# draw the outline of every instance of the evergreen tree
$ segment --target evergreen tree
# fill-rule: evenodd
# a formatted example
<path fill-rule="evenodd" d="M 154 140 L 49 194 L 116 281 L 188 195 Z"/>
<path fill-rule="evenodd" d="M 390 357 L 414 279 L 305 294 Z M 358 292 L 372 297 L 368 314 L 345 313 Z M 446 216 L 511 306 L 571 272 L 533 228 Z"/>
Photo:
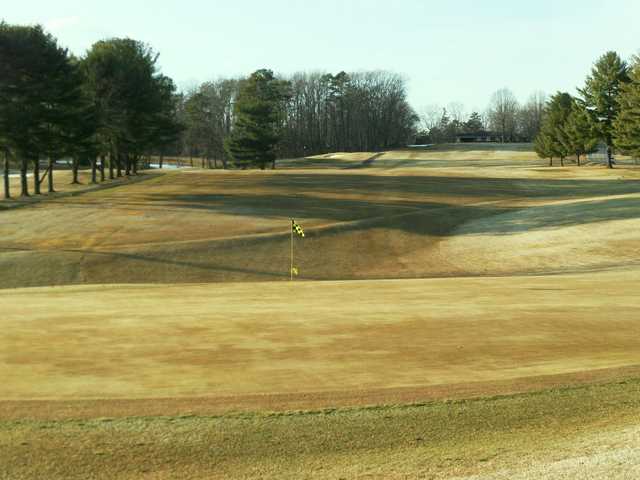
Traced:
<path fill-rule="evenodd" d="M 574 102 L 570 113 L 566 121 L 563 138 L 564 144 L 567 149 L 576 155 L 577 163 L 580 167 L 580 157 L 595 150 L 598 143 L 598 138 L 597 125 L 589 111 L 583 105 L 578 102 Z"/>
<path fill-rule="evenodd" d="M 69 114 L 69 105 L 73 102 L 77 92 L 73 78 L 73 69 L 66 49 L 59 47 L 56 40 L 39 26 L 16 26 L 0 23 L 0 63 L 2 70 L 0 77 L 0 129 L 5 140 L 5 147 L 11 150 L 21 161 L 21 195 L 28 196 L 27 173 L 29 160 L 34 164 L 34 190 L 36 194 L 40 193 L 41 180 L 39 170 L 40 156 L 49 156 L 49 190 L 53 192 L 53 180 L 52 173 L 54 160 L 64 148 L 66 130 L 74 120 Z"/>
<path fill-rule="evenodd" d="M 549 165 L 552 166 L 553 164 L 553 159 L 555 155 L 554 147 L 551 132 L 548 131 L 548 127 L 543 123 L 541 128 L 534 140 L 534 149 L 540 158 L 549 159 Z"/>
<path fill-rule="evenodd" d="M 149 149 L 158 149 L 160 154 L 160 164 L 161 166 L 165 150 L 170 145 L 176 142 L 185 127 L 178 120 L 178 108 L 179 98 L 176 94 L 176 88 L 172 79 L 164 75 L 160 75 L 155 79 L 154 86 L 154 99 L 152 107 L 149 112 L 148 122 L 149 126 L 147 142 Z"/>
<path fill-rule="evenodd" d="M 482 131 L 484 127 L 481 116 L 478 112 L 473 112 L 467 121 L 464 125 L 465 130 L 469 133 L 473 133 Z"/>
<path fill-rule="evenodd" d="M 158 56 L 152 49 L 143 43 L 132 39 L 113 39 L 97 42 L 82 61 L 88 91 L 97 111 L 100 153 L 103 157 L 107 154 L 116 161 L 117 175 L 121 176 L 123 158 L 125 163 L 125 174 L 136 173 L 138 160 L 144 152 L 148 152 L 166 131 L 164 127 L 168 116 L 172 117 L 175 113 L 172 96 L 175 89 L 172 82 L 158 72 L 156 64 Z M 93 166 L 96 158 L 91 158 Z"/>
<path fill-rule="evenodd" d="M 0 26 L 0 64 L 2 68 L 0 79 L 0 129 L 3 133 L 7 147 L 20 158 L 21 196 L 29 196 L 27 180 L 28 164 L 30 160 L 39 158 L 39 135 L 44 116 L 42 105 L 42 99 L 46 85 L 45 78 L 40 75 L 42 51 L 49 40 L 41 27 L 32 27 L 14 26 L 3 23 Z"/>
<path fill-rule="evenodd" d="M 597 122 L 597 130 L 600 137 L 607 147 L 608 167 L 612 169 L 613 124 L 619 112 L 619 106 L 618 99 L 622 86 L 629 81 L 627 62 L 622 61 L 617 53 L 610 51 L 603 55 L 595 64 L 590 75 L 586 80 L 584 88 L 579 90 L 588 109 L 592 111 Z"/>
<path fill-rule="evenodd" d="M 551 158 L 550 166 L 554 157 L 559 157 L 563 167 L 565 158 L 573 152 L 569 147 L 569 143 L 566 131 L 568 119 L 571 113 L 574 104 L 574 100 L 569 93 L 558 92 L 550 98 L 545 109 L 542 126 L 535 142 L 536 146 L 536 151 L 544 158 Z"/>
<path fill-rule="evenodd" d="M 75 71 L 74 80 L 80 87 L 79 93 L 69 107 L 70 115 L 73 120 L 67 129 L 67 140 L 64 154 L 72 159 L 72 184 L 79 184 L 78 171 L 81 160 L 86 162 L 90 159 L 94 159 L 100 154 L 100 141 L 98 133 L 99 125 L 98 109 L 91 96 L 84 70 L 81 62 L 75 61 Z M 91 178 L 92 183 L 96 183 L 95 161 L 89 161 L 92 167 Z"/>
<path fill-rule="evenodd" d="M 623 85 L 618 99 L 619 113 L 613 124 L 614 135 L 614 145 L 624 153 L 632 155 L 637 158 L 640 157 L 640 56 L 635 56 L 634 61 L 629 73 L 630 78 L 630 82 Z"/>
<path fill-rule="evenodd" d="M 275 168 L 276 146 L 280 137 L 278 129 L 283 102 L 287 97 L 287 83 L 276 79 L 272 71 L 263 69 L 255 72 L 242 84 L 235 105 L 234 111 L 236 118 L 235 127 L 226 142 L 226 150 L 237 165 L 243 168 L 253 165 L 264 169 L 268 163 L 272 163 L 272 168 Z"/>
<path fill-rule="evenodd" d="M 76 61 L 68 57 L 66 51 L 51 50 L 47 60 L 50 68 L 48 100 L 45 111 L 45 116 L 42 135 L 44 148 L 43 153 L 49 159 L 46 174 L 48 181 L 48 192 L 54 192 L 54 167 L 55 161 L 69 154 L 75 147 L 74 143 L 79 140 L 72 133 L 80 127 L 91 130 L 92 135 L 94 125 L 88 121 L 83 111 L 83 103 L 82 90 L 83 80 Z"/>

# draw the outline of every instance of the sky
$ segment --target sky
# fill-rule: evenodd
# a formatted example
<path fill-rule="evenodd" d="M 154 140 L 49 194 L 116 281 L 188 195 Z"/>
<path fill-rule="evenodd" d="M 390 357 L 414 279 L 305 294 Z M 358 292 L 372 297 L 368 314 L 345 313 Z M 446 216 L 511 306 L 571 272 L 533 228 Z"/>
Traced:
<path fill-rule="evenodd" d="M 455 1 L 407 0 L 225 0 L 108 0 L 0 0 L 0 18 L 9 23 L 41 24 L 72 52 L 81 56 L 95 41 L 115 37 L 128 37 L 147 42 L 159 55 L 159 65 L 183 90 L 210 79 L 248 74 L 260 68 L 269 68 L 278 73 L 289 74 L 298 71 L 319 71 L 336 73 L 340 71 L 387 70 L 401 74 L 407 79 L 411 104 L 419 111 L 431 104 L 463 103 L 466 112 L 485 109 L 493 92 L 504 87 L 510 88 L 522 102 L 533 92 L 575 91 L 582 84 L 594 61 L 607 50 L 616 50 L 625 60 L 640 51 L 640 0 L 459 0 Z"/>

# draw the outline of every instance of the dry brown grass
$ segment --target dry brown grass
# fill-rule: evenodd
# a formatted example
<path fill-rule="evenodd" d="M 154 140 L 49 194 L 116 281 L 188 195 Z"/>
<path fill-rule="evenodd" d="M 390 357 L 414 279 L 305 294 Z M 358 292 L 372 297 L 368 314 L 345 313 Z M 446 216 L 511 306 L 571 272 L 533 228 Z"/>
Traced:
<path fill-rule="evenodd" d="M 207 396 L 214 397 L 259 394 L 360 391 L 512 380 L 532 376 L 562 374 L 637 364 L 640 357 L 637 291 L 639 268 L 602 273 L 558 276 L 344 282 L 254 283 L 175 286 L 166 285 L 96 286 L 8 290 L 0 291 L 3 314 L 1 332 L 0 399 L 36 399 L 135 398 Z"/>
<path fill-rule="evenodd" d="M 403 166 L 402 151 L 384 154 L 403 168 L 296 170 L 235 172 L 194 170 L 163 173 L 136 184 L 66 196 L 2 212 L 0 228 L 0 286 L 142 283 L 137 286 L 104 286 L 3 292 L 6 344 L 15 346 L 0 365 L 7 381 L 3 398 L 159 397 L 213 395 L 287 394 L 296 391 L 333 392 L 488 382 L 630 365 L 638 352 L 630 338 L 636 333 L 632 285 L 638 270 L 623 268 L 637 263 L 639 170 L 629 169 L 515 167 L 531 152 L 513 149 L 456 151 L 467 159 L 446 167 Z M 500 275 L 504 278 L 280 285 L 262 284 L 168 286 L 164 282 L 287 280 L 289 216 L 297 218 L 307 231 L 307 239 L 295 243 L 301 279 L 357 279 Z M 604 310 L 615 312 L 620 328 L 598 336 Z M 474 155 L 502 162 L 496 167 L 476 166 Z M 575 275 L 529 278 L 512 275 L 565 272 Z M 97 364 L 83 365 L 82 358 L 100 351 Z M 452 151 L 437 150 L 413 154 L 452 156 Z M 605 267 L 616 269 L 606 274 L 578 274 Z M 34 316 L 52 327 L 23 323 Z M 63 345 L 59 357 L 44 345 Z M 43 377 L 35 390 L 29 372 Z M 143 368 L 148 374 L 130 376 L 126 372 Z M 500 155 L 523 155 L 510 161 Z M 523 332 L 519 341 L 512 332 Z"/>
<path fill-rule="evenodd" d="M 0 477 L 13 480 L 30 479 L 237 479 L 394 479 L 419 478 L 443 479 L 478 474 L 483 478 L 561 478 L 569 480 L 633 478 L 640 467 L 640 456 L 637 451 L 640 392 L 637 380 L 604 385 L 559 389 L 533 394 L 452 402 L 429 402 L 416 405 L 324 410 L 278 414 L 258 413 L 209 417 L 185 415 L 165 417 L 99 418 L 88 420 L 0 422 Z"/>
<path fill-rule="evenodd" d="M 636 262 L 637 205 L 640 200 L 640 170 L 587 168 L 517 168 L 506 165 L 495 167 L 467 167 L 334 170 L 288 170 L 271 172 L 193 171 L 163 173 L 142 183 L 59 198 L 2 213 L 0 228 L 0 266 L 7 274 L 0 276 L 0 288 L 78 283 L 146 283 L 286 280 L 288 276 L 288 218 L 294 216 L 305 226 L 309 237 L 296 249 L 302 279 L 355 279 L 539 273 L 608 267 Z M 597 238 L 590 249 L 582 239 Z"/>
<path fill-rule="evenodd" d="M 0 290 L 0 478 L 350 478 L 435 478 L 501 471 L 515 477 L 524 464 L 577 455 L 577 444 L 607 450 L 606 442 L 636 437 L 624 427 L 637 424 L 640 326 L 638 319 L 640 169 L 548 168 L 522 147 L 465 148 L 354 154 L 284 162 L 279 171 L 177 171 L 141 176 L 145 182 L 52 197 L 0 211 L 0 288 L 46 286 Z M 228 411 L 282 410 L 405 403 L 512 393 L 605 381 L 612 384 L 456 404 L 447 403 L 305 414 L 228 416 Z M 324 282 L 268 282 L 288 279 L 289 219 L 292 215 L 306 228 L 308 238 L 295 244 L 302 280 L 331 280 Z M 183 417 L 188 413 L 225 415 L 219 418 Z M 173 418 L 127 418 L 141 415 L 178 415 Z M 95 420 L 96 415 L 126 418 Z"/>
<path fill-rule="evenodd" d="M 78 177 L 80 184 L 71 184 L 72 174 L 70 170 L 56 170 L 54 173 L 54 186 L 57 193 L 76 193 L 95 187 L 91 185 L 91 175 L 89 170 L 83 169 L 79 171 Z M 33 195 L 34 190 L 33 177 L 29 175 L 28 180 L 29 193 L 32 197 L 30 201 L 55 198 L 55 195 L 51 195 L 47 193 L 48 184 L 46 178 L 41 185 L 42 196 Z M 10 191 L 13 201 L 25 202 L 24 198 L 20 199 L 20 178 L 13 175 L 10 179 Z M 0 201 L 0 208 L 8 206 L 15 202 L 4 200 L 3 197 Z M 107 183 L 122 183 L 126 179 L 120 179 L 113 181 L 107 181 Z"/>

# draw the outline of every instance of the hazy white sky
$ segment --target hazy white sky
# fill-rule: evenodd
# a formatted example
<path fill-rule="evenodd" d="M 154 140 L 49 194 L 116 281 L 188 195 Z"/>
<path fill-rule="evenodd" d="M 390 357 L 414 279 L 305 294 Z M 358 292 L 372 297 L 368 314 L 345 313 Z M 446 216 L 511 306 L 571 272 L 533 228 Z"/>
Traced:
<path fill-rule="evenodd" d="M 501 87 L 510 87 L 522 101 L 535 89 L 552 93 L 558 90 L 573 91 L 582 83 L 594 60 L 607 50 L 617 50 L 625 59 L 640 50 L 640 0 L 458 0 L 454 2 L 423 0 L 306 0 L 156 0 L 150 1 L 126 0 L 0 0 L 0 17 L 10 23 L 41 23 L 74 53 L 81 54 L 94 42 L 104 38 L 126 36 L 147 42 L 159 53 L 161 69 L 182 87 L 213 78 L 243 74 L 265 67 L 281 73 L 316 70 L 333 72 L 384 69 L 402 73 L 409 81 L 411 102 L 417 110 L 430 103 L 462 102 L 467 110 L 484 109 L 492 92 Z"/>

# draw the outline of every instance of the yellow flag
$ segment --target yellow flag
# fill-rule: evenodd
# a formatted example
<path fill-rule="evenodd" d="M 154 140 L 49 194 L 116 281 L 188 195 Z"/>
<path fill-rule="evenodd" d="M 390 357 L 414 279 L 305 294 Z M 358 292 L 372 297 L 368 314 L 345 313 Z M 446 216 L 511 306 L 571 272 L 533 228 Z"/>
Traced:
<path fill-rule="evenodd" d="M 296 221 L 292 219 L 292 227 L 293 231 L 301 237 L 303 238 L 306 236 L 305 235 L 304 231 L 300 225 L 295 222 Z"/>

